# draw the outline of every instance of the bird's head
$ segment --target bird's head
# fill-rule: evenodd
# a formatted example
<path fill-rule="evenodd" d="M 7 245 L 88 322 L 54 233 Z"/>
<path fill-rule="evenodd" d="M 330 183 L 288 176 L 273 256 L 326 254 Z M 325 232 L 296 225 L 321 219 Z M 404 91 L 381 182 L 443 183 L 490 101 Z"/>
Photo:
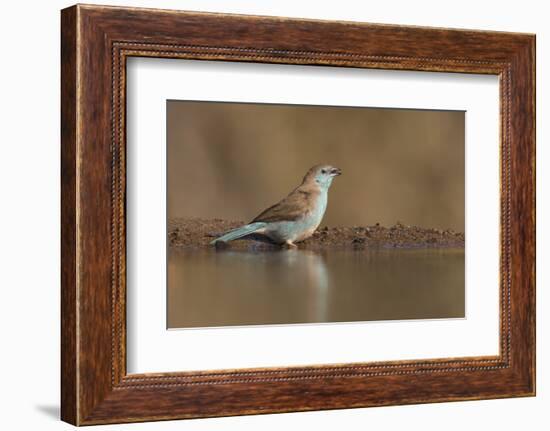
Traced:
<path fill-rule="evenodd" d="M 310 169 L 304 178 L 304 183 L 309 182 L 314 182 L 323 188 L 329 188 L 333 181 L 334 177 L 341 175 L 341 169 L 334 167 L 330 165 L 316 165 Z"/>

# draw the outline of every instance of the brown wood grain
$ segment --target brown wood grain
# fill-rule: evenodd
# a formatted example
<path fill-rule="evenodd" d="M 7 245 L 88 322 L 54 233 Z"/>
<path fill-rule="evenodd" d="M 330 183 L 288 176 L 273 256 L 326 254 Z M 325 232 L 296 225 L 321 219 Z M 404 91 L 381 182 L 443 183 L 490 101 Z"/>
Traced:
<path fill-rule="evenodd" d="M 76 425 L 198 417 L 328 409 L 535 395 L 535 196 L 534 88 L 535 36 L 523 34 L 243 16 L 81 5 L 62 10 L 62 155 L 62 419 Z M 500 354 L 496 357 L 441 358 L 429 360 L 276 368 L 126 375 L 125 153 L 126 58 L 136 56 L 312 65 L 495 74 L 500 76 L 501 134 L 501 211 Z"/>
<path fill-rule="evenodd" d="M 77 422 L 77 377 L 78 372 L 77 361 L 77 332 L 76 319 L 77 311 L 76 288 L 76 215 L 77 211 L 76 206 L 76 63 L 77 59 L 76 44 L 76 8 L 67 9 L 62 15 L 61 28 L 61 206 L 61 253 L 62 257 L 61 274 L 61 312 L 62 316 L 61 325 L 61 417 L 72 424 Z"/>

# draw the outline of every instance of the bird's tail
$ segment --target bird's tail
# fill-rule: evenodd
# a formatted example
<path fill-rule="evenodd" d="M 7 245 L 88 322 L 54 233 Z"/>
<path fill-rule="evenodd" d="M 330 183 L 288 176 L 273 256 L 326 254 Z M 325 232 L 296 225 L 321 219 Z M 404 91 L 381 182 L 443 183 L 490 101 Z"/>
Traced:
<path fill-rule="evenodd" d="M 230 231 L 210 242 L 211 246 L 212 245 L 218 242 L 227 242 L 241 238 L 245 236 L 253 233 L 266 226 L 266 222 L 254 222 L 256 223 L 251 223 L 238 228 L 234 229 Z"/>

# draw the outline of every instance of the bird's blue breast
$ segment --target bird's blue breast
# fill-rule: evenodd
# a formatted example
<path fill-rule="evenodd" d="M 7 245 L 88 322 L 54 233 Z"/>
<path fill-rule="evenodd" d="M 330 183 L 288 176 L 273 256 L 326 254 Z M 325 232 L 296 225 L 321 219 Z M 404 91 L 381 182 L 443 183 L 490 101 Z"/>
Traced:
<path fill-rule="evenodd" d="M 264 233 L 272 239 L 277 242 L 283 243 L 287 241 L 300 241 L 312 235 L 321 222 L 327 207 L 327 191 L 322 191 L 317 198 L 316 204 L 301 218 L 291 221 L 282 221 L 269 223 L 266 227 Z"/>

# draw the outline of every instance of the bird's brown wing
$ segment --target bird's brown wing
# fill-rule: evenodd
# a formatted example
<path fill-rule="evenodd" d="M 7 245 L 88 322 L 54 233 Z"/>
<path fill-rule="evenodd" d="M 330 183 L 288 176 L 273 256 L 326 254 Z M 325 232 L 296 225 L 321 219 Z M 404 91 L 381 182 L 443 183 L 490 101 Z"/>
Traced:
<path fill-rule="evenodd" d="M 276 204 L 268 208 L 256 217 L 252 222 L 267 222 L 290 221 L 294 221 L 301 218 L 312 209 L 315 197 L 315 192 L 299 187 L 292 192 L 285 198 Z"/>

